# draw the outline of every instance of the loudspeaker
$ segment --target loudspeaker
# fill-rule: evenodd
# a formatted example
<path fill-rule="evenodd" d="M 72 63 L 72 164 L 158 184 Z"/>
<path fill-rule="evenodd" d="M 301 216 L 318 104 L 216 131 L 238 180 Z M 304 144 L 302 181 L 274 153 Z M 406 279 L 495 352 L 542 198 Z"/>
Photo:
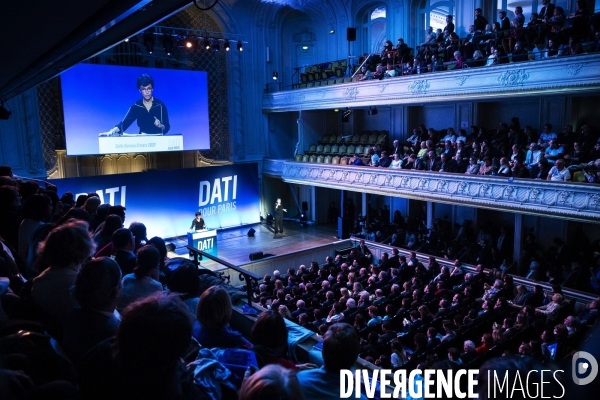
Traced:
<path fill-rule="evenodd" d="M 347 28 L 347 41 L 356 41 L 356 28 L 349 28 L 351 27 Z"/>
<path fill-rule="evenodd" d="M 302 204 L 302 210 L 303 212 L 307 212 L 308 210 L 308 203 L 307 201 L 303 201 Z"/>
<path fill-rule="evenodd" d="M 259 252 L 257 252 L 249 254 L 249 260 L 252 261 L 259 260 L 265 257 L 262 251 Z"/>
<path fill-rule="evenodd" d="M 254 237 L 255 231 L 253 228 L 249 228 L 251 229 L 247 232 L 247 236 L 250 237 Z"/>
<path fill-rule="evenodd" d="M 341 239 L 348 239 L 350 236 L 350 231 L 351 219 L 346 217 L 338 217 L 338 238 Z"/>

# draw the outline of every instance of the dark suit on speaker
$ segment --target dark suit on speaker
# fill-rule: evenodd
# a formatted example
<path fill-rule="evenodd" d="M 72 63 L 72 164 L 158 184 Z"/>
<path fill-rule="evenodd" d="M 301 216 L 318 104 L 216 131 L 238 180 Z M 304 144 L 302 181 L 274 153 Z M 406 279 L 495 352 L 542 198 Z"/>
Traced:
<path fill-rule="evenodd" d="M 283 233 L 283 215 L 284 209 L 282 205 L 276 203 L 275 206 L 275 216 L 274 220 L 275 224 L 274 226 L 275 234 L 279 233 L 277 232 Z"/>

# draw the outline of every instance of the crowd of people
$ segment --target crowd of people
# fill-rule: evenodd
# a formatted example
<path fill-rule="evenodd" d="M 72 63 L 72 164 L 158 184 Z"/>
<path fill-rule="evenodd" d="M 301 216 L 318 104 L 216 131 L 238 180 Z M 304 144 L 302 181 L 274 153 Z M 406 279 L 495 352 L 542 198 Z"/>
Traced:
<path fill-rule="evenodd" d="M 545 293 L 540 285 L 515 285 L 512 276 L 504 271 L 485 273 L 484 265 L 478 264 L 475 272 L 468 272 L 459 259 L 455 260 L 452 267 L 441 266 L 433 256 L 426 263 L 413 252 L 406 258 L 395 249 L 377 261 L 363 240 L 345 256 L 327 257 L 323 266 L 317 262 L 288 269 L 285 275 L 278 270 L 266 275 L 256 293 L 262 305 L 278 312 L 284 317 L 320 335 L 327 335 L 329 326 L 342 322 L 352 325 L 361 339 L 360 357 L 386 369 L 447 369 L 478 368 L 493 358 L 504 357 L 535 365 L 549 365 L 567 359 L 589 333 L 599 316 L 598 298 L 588 304 L 586 308 L 576 312 L 572 302 L 563 297 L 561 285 L 553 285 L 553 293 Z"/>
<path fill-rule="evenodd" d="M 582 43 L 589 42 L 589 52 L 600 52 L 600 25 L 597 17 L 590 19 L 590 14 L 585 0 L 576 1 L 576 11 L 568 16 L 562 7 L 551 4 L 549 0 L 543 0 L 540 12 L 532 12 L 527 22 L 521 6 L 515 8 L 512 21 L 505 10 L 498 11 L 498 21 L 491 23 L 483 16 L 480 8 L 475 9 L 473 24 L 469 26 L 467 36 L 461 39 L 456 32 L 452 14 L 446 17 L 446 26 L 435 31 L 430 27 L 426 28 L 426 40 L 411 49 L 401 37 L 395 46 L 389 39 L 380 54 L 366 54 L 358 60 L 361 70 L 354 76 L 358 80 L 365 80 L 389 78 L 399 76 L 443 71 L 451 67 L 457 69 L 544 59 L 551 57 L 581 54 L 583 50 Z"/>
<path fill-rule="evenodd" d="M 260 304 L 271 309 L 259 314 L 249 335 L 243 335 L 229 325 L 233 310 L 232 297 L 244 297 L 210 271 L 200 271 L 193 262 L 180 258 L 168 259 L 164 240 L 158 237 L 148 239 L 144 223 L 136 221 L 124 228 L 126 207 L 105 205 L 94 192 L 76 197 L 71 193 L 58 194 L 57 186 L 16 179 L 8 166 L 0 167 L 0 315 L 0 397 L 8 399 L 186 399 L 339 398 L 339 370 L 352 368 L 359 355 L 381 367 L 418 367 L 442 362 L 446 352 L 452 365 L 480 363 L 501 350 L 536 360 L 558 360 L 577 344 L 598 316 L 597 300 L 578 316 L 561 295 L 561 286 L 556 284 L 553 295 L 512 285 L 512 277 L 505 272 L 485 274 L 481 265 L 476 274 L 464 272 L 460 260 L 450 269 L 438 265 L 433 256 L 426 267 L 413 252 L 408 259 L 395 252 L 377 261 L 363 241 L 345 257 L 327 258 L 324 266 L 317 263 L 265 277 L 256 291 Z M 289 358 L 287 318 L 322 336 L 323 367 Z M 482 331 L 481 345 L 473 344 Z M 515 347 L 517 338 L 525 342 Z"/>
<path fill-rule="evenodd" d="M 552 124 L 545 124 L 540 134 L 530 126 L 522 127 L 518 117 L 512 117 L 510 124 L 500 123 L 496 130 L 488 130 L 483 127 L 471 126 L 469 130 L 461 129 L 457 132 L 452 128 L 437 130 L 423 126 L 413 129 L 412 134 L 402 143 L 398 140 L 394 141 L 391 149 L 386 150 L 376 147 L 369 149 L 370 157 L 366 159 L 357 153 L 347 161 L 347 165 L 368 165 L 376 167 L 464 174 L 484 176 L 488 175 L 518 178 L 528 178 L 555 181 L 571 181 L 577 171 L 581 173 L 579 181 L 593 183 L 600 183 L 600 147 L 599 136 L 589 123 L 583 122 L 579 132 L 574 132 L 572 125 L 565 125 L 559 133 L 555 133 Z"/>
<path fill-rule="evenodd" d="M 576 233 L 578 240 L 569 246 L 560 238 L 549 236 L 538 239 L 534 233 L 528 230 L 523 233 L 524 240 L 519 246 L 519 259 L 513 259 L 515 245 L 511 227 L 484 220 L 478 228 L 468 220 L 454 226 L 446 219 L 435 218 L 431 226 L 427 226 L 426 209 L 421 210 L 417 215 L 404 218 L 399 211 L 395 211 L 390 222 L 388 209 L 369 209 L 367 216 L 356 216 L 353 231 L 355 236 L 410 251 L 415 251 L 451 261 L 455 260 L 472 265 L 481 264 L 497 275 L 509 274 L 546 283 L 600 294 L 600 241 L 590 239 L 583 229 L 578 229 Z"/>
<path fill-rule="evenodd" d="M 0 165 L 0 349 L 0 399 L 202 399 L 325 398 L 338 396 L 339 370 L 353 367 L 360 350 L 359 337 L 350 325 L 333 323 L 323 335 L 323 367 L 288 359 L 288 332 L 283 316 L 274 310 L 261 313 L 247 338 L 228 325 L 233 311 L 232 301 L 244 297 L 243 293 L 227 284 L 217 275 L 207 270 L 200 270 L 192 261 L 181 258 L 168 259 L 165 241 L 157 236 L 148 240 L 145 225 L 137 220 L 124 227 L 126 207 L 103 204 L 95 192 L 75 197 L 69 192 L 60 195 L 56 186 L 14 177 L 10 167 Z"/>

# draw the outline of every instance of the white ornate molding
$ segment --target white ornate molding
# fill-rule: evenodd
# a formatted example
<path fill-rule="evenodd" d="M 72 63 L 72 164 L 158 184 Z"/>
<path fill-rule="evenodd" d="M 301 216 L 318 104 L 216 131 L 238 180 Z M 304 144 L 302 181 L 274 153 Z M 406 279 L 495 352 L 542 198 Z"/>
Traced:
<path fill-rule="evenodd" d="M 370 167 L 345 166 L 287 161 L 283 163 L 282 179 L 286 182 L 363 192 L 429 201 L 547 216 L 590 222 L 600 222 L 600 185 L 580 183 L 563 183 L 523 179 L 510 180 L 502 177 L 483 177 L 422 171 L 411 171 L 386 169 Z"/>
<path fill-rule="evenodd" d="M 270 93 L 263 95 L 263 112 L 273 112 L 336 108 L 343 106 L 364 106 L 421 103 L 432 101 L 444 101 L 491 97 L 496 98 L 504 96 L 551 94 L 558 91 L 563 93 L 596 90 L 600 89 L 600 53 L 596 53 L 534 61 L 448 71 L 375 80 L 338 84 Z"/>

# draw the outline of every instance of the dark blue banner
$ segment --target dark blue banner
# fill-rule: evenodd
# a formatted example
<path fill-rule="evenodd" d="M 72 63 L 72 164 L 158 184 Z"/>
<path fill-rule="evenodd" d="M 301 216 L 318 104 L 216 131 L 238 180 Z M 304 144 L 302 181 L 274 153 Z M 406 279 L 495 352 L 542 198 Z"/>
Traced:
<path fill-rule="evenodd" d="M 146 224 L 149 239 L 153 236 L 172 237 L 187 234 L 196 211 L 200 211 L 208 228 L 217 229 L 256 223 L 260 221 L 258 174 L 257 163 L 222 166 L 136 173 L 49 180 L 59 188 L 59 194 L 69 191 L 75 195 L 93 192 L 98 193 L 103 203 L 126 206 L 126 227 L 135 220 Z"/>

